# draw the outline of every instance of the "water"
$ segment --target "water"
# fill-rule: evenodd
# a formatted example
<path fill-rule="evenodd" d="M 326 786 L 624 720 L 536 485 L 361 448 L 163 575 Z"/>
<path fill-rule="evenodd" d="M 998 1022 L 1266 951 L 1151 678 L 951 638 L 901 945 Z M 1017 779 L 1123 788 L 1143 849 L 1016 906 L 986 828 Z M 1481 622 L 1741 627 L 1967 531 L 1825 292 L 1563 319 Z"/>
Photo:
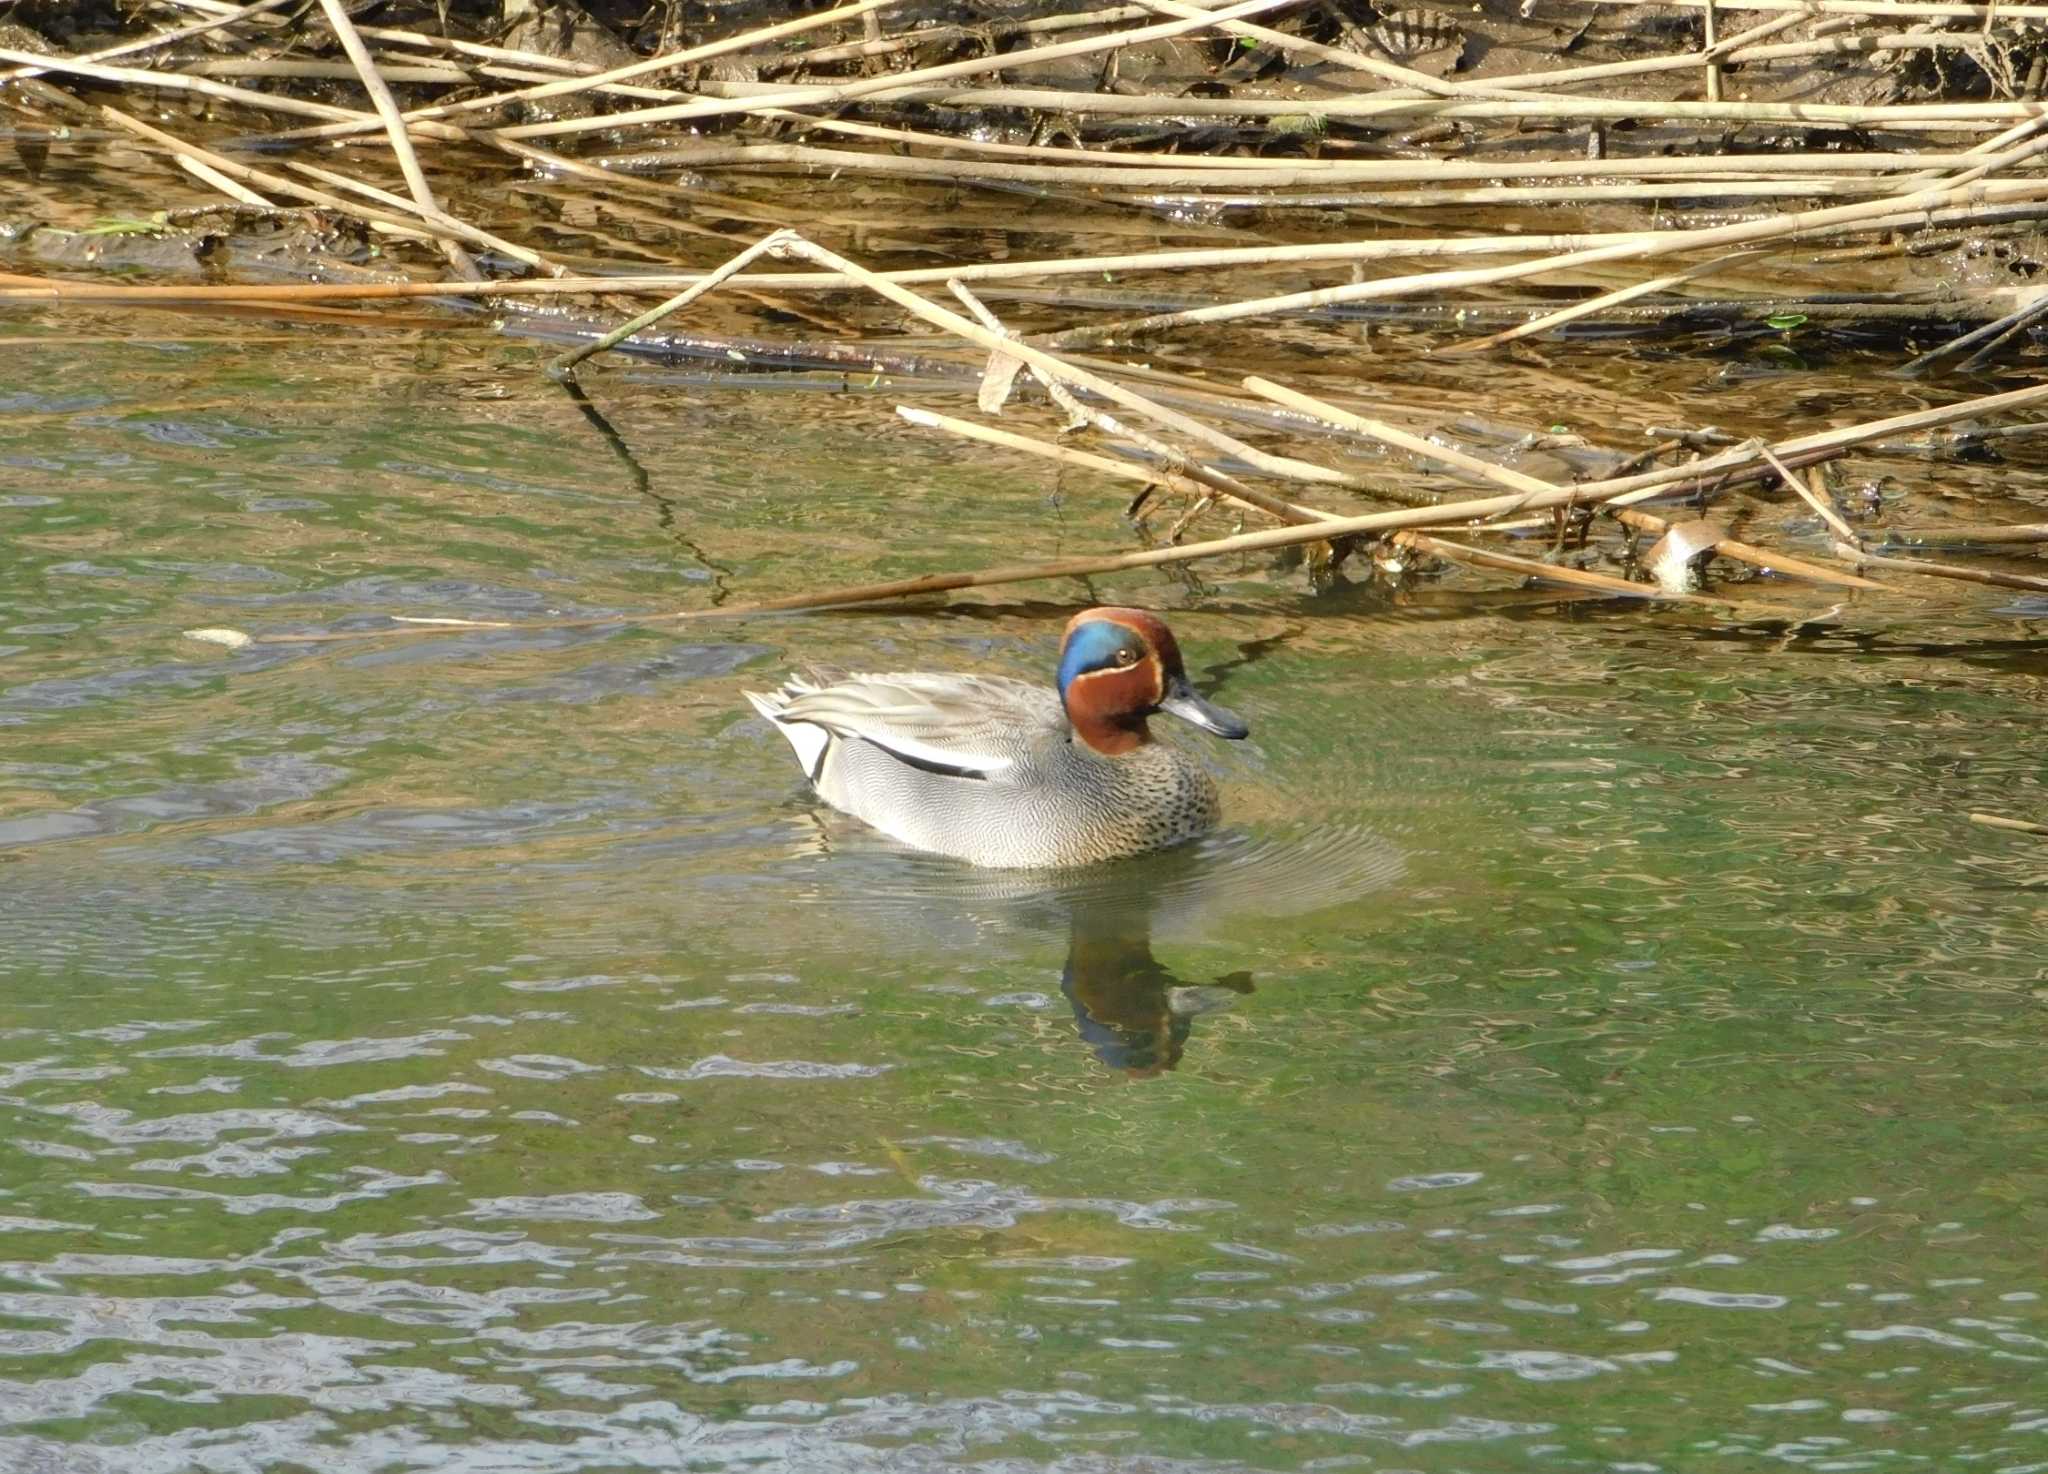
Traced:
<path fill-rule="evenodd" d="M 181 629 L 345 630 L 382 615 L 604 615 L 1121 545 L 1116 496 L 886 425 L 882 407 L 809 396 L 699 396 L 614 374 L 601 393 L 651 474 L 644 496 L 523 349 L 301 333 L 237 341 L 75 342 L 10 364 L 0 405 L 0 1469 L 100 1474 L 307 1470 L 1573 1470 L 2048 1468 L 2048 1139 L 2041 1128 L 2048 849 L 1965 821 L 1972 809 L 2048 819 L 2046 610 L 1986 589 L 1942 606 L 1790 594 L 1751 617 L 1430 594 L 1396 606 L 1247 563 L 827 617 L 217 650 Z M 908 855 L 806 801 L 784 746 L 739 699 L 795 661 L 1043 674 L 1072 607 L 1115 598 L 1170 610 L 1197 682 L 1254 724 L 1241 748 L 1176 733 L 1221 773 L 1232 827 L 1195 850 L 1049 883 Z"/>

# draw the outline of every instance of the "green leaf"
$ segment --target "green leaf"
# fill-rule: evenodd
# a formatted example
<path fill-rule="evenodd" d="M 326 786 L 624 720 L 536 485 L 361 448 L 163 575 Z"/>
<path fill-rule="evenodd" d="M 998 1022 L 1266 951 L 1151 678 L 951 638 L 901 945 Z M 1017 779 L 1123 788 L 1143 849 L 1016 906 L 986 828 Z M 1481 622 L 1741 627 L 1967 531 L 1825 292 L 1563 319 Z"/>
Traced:
<path fill-rule="evenodd" d="M 1771 328 L 1782 331 L 1788 331 L 1803 325 L 1808 319 L 1806 314 L 1793 312 L 1773 314 L 1764 320 Z"/>
<path fill-rule="evenodd" d="M 115 217 L 103 217 L 77 233 L 84 236 L 135 235 L 150 235 L 162 233 L 166 227 L 164 220 Z"/>

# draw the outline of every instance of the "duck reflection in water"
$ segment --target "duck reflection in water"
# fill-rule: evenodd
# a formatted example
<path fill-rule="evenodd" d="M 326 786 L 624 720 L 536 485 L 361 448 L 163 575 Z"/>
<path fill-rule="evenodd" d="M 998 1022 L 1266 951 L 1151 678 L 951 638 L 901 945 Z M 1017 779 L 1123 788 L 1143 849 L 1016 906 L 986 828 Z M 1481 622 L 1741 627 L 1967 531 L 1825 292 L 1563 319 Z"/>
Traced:
<path fill-rule="evenodd" d="M 1157 960 L 1151 948 L 1151 919 L 1149 913 L 1091 898 L 1073 904 L 1068 950 L 1060 987 L 1071 1004 L 1080 1036 L 1103 1064 L 1136 1078 L 1161 1074 L 1178 1066 L 1195 1017 L 1229 1007 L 1236 997 L 1254 991 L 1250 972 L 1232 972 L 1207 985 L 1188 985 Z"/>

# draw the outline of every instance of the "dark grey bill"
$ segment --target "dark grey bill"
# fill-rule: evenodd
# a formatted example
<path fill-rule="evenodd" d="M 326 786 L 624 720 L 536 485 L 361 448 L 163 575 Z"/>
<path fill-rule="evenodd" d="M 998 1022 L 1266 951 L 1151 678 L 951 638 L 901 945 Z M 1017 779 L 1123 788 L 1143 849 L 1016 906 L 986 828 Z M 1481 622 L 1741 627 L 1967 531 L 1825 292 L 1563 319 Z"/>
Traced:
<path fill-rule="evenodd" d="M 1206 700 L 1189 685 L 1184 676 L 1175 676 L 1170 682 L 1160 708 L 1220 737 L 1233 740 L 1242 739 L 1249 734 L 1249 726 L 1237 715 Z"/>

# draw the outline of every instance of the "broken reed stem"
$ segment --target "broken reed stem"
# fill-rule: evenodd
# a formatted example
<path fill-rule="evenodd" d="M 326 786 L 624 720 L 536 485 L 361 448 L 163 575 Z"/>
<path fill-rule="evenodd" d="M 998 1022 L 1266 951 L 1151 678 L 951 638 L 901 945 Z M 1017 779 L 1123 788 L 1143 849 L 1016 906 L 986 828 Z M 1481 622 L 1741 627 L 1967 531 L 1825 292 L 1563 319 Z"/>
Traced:
<path fill-rule="evenodd" d="M 1057 379 L 1071 388 L 1096 394 L 1225 453 L 1238 457 L 1267 475 L 1299 481 L 1349 486 L 1372 492 L 1376 489 L 1359 477 L 1296 459 L 1270 454 L 1098 374 L 1079 368 L 1025 341 L 1009 339 L 932 302 L 793 232 L 785 229 L 765 238 L 757 247 L 772 245 L 772 255 L 798 257 L 842 273 L 847 281 L 864 287 L 928 322 L 989 351 L 1007 353 L 1023 361 L 1045 379 Z M 561 357 L 549 366 L 550 373 L 561 375 L 590 355 L 623 340 L 631 333 L 621 328 L 595 344 Z M 633 320 L 634 324 L 651 325 L 702 293 L 695 288 Z"/>
<path fill-rule="evenodd" d="M 422 217 L 446 226 L 452 221 L 441 209 L 414 151 L 400 109 L 340 0 L 319 0 L 329 27 L 356 70 L 377 114 L 382 120 L 396 161 Z M 473 280 L 482 275 L 462 245 L 443 239 L 440 247 L 457 274 Z"/>
<path fill-rule="evenodd" d="M 1722 71 L 1718 59 L 1708 59 L 1705 68 L 1705 94 L 1709 102 L 1718 103 L 1722 101 Z M 1719 39 L 1717 11 L 1713 0 L 1708 0 L 1705 7 L 1704 40 L 1707 54 L 1712 58 L 1717 49 Z"/>
<path fill-rule="evenodd" d="M 1817 466 L 1809 469 L 1816 482 L 1811 488 L 1798 473 L 1787 467 L 1768 445 L 1758 439 L 1751 444 L 1777 472 L 1783 484 L 1809 506 L 1830 530 L 1836 540 L 1836 545 L 1861 549 L 1862 539 L 1826 501 Z"/>
<path fill-rule="evenodd" d="M 1175 447 L 1124 424 L 1104 411 L 1086 405 L 1057 379 L 1044 381 L 1047 391 L 1076 427 L 1085 423 L 1109 435 L 1123 438 L 1166 465 L 1173 473 L 1221 494 L 1248 508 L 1264 512 L 1288 523 L 1302 524 L 1329 517 L 1327 513 L 1266 494 L 1197 461 Z M 994 351 L 984 371 L 978 402 L 984 413 L 999 414 L 1023 361 L 1011 353 Z M 985 328 L 1013 342 L 1017 336 L 960 281 L 949 278 L 947 286 Z"/>
<path fill-rule="evenodd" d="M 1699 603 L 1718 602 L 1690 594 L 1663 590 L 1658 586 L 1561 565 L 1544 563 L 1487 549 L 1480 549 L 1414 532 L 1396 532 L 1391 539 L 1396 545 L 1474 567 L 1513 573 L 1611 597 L 1623 597 L 1672 602 Z"/>
<path fill-rule="evenodd" d="M 796 237 L 792 231 L 774 231 L 735 255 L 719 268 L 684 291 L 599 338 L 562 354 L 548 364 L 546 370 L 550 377 L 560 380 L 571 376 L 575 367 L 589 357 L 608 350 L 709 292 L 760 256 L 778 254 Z"/>
<path fill-rule="evenodd" d="M 1523 494 L 1527 503 L 1507 507 L 1497 516 L 1512 516 L 1539 501 L 1546 507 L 1596 503 L 1612 493 L 1602 493 L 1600 483 L 1559 486 L 1351 412 L 1257 376 L 1249 376 L 1241 382 L 1255 394 L 1332 424 Z M 1839 586 L 1878 588 L 1878 584 L 1847 573 L 1778 554 L 1724 536 L 1712 546 L 1719 555 L 1794 576 Z M 1627 511 L 1617 511 L 1618 519 L 1645 530 L 1666 531 L 1662 519 Z"/>

